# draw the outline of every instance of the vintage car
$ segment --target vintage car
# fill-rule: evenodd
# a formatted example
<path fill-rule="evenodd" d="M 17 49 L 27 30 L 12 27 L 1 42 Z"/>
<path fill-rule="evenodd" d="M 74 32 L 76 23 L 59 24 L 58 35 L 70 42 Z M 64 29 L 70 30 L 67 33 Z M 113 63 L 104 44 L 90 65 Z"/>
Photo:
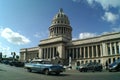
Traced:
<path fill-rule="evenodd" d="M 33 60 L 29 63 L 26 63 L 24 67 L 30 72 L 32 72 L 32 70 L 36 71 L 41 72 L 47 75 L 53 73 L 57 74 L 57 75 L 64 71 L 64 69 L 62 65 L 58 64 L 53 64 L 50 60 L 40 59 L 35 59 L 37 60 Z"/>
<path fill-rule="evenodd" d="M 120 71 L 120 59 L 117 60 L 109 65 L 108 68 L 109 72 L 116 71 Z"/>
<path fill-rule="evenodd" d="M 92 71 L 94 72 L 95 71 L 100 71 L 101 73 L 102 69 L 102 65 L 99 63 L 89 62 L 91 63 L 81 64 L 78 70 L 81 72 L 85 71 L 83 72 Z"/>

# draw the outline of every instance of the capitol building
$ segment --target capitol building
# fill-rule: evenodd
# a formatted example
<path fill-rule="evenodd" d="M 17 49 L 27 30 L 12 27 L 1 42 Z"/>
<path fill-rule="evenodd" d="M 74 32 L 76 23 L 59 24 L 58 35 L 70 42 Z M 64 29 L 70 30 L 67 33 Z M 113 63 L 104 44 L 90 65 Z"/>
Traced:
<path fill-rule="evenodd" d="M 20 49 L 20 59 L 21 61 L 25 61 L 36 58 L 47 59 L 54 59 L 58 58 L 62 64 L 67 65 L 69 64 L 69 59 L 71 56 L 71 63 L 74 67 L 76 64 L 76 62 L 79 62 L 80 64 L 92 62 L 98 62 L 102 64 L 103 65 L 109 64 L 120 58 L 120 32 L 114 32 L 101 35 L 94 37 L 82 39 L 74 40 L 72 40 L 72 27 L 70 24 L 70 22 L 68 16 L 64 13 L 62 9 L 60 9 L 58 13 L 54 16 L 51 24 L 49 28 L 49 37 L 46 39 L 40 41 L 38 45 L 39 46 L 28 48 L 24 48 Z"/>

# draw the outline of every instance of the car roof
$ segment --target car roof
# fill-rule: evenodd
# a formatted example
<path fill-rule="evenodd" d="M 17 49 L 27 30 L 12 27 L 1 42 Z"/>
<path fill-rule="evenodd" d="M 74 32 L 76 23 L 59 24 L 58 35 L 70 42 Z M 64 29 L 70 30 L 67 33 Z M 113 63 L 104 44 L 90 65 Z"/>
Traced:
<path fill-rule="evenodd" d="M 34 59 L 31 61 L 49 61 L 51 60 L 45 59 Z"/>

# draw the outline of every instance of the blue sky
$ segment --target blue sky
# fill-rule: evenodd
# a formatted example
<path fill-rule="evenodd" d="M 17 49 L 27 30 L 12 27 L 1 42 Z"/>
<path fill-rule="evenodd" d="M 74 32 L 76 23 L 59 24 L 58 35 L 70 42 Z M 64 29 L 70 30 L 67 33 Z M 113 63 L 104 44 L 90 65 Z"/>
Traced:
<path fill-rule="evenodd" d="M 64 13 L 69 17 L 70 23 L 73 29 L 72 34 L 73 40 L 80 39 L 97 36 L 111 32 L 116 32 L 120 31 L 120 0 L 0 0 L 0 52 L 2 52 L 4 56 L 5 55 L 10 56 L 11 52 L 16 52 L 18 56 L 21 48 L 26 48 L 38 46 L 40 40 L 42 40 L 48 38 L 49 33 L 48 29 L 50 26 L 53 18 L 60 8 L 63 8 Z"/>

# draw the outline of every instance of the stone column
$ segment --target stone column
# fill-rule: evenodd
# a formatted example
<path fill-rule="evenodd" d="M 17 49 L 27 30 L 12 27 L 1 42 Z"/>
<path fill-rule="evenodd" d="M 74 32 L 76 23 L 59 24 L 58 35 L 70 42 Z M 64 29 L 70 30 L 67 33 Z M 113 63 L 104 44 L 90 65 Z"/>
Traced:
<path fill-rule="evenodd" d="M 98 45 L 96 45 L 96 57 L 98 57 Z"/>
<path fill-rule="evenodd" d="M 92 59 L 94 56 L 94 50 L 93 46 L 91 46 L 92 48 Z"/>
<path fill-rule="evenodd" d="M 82 54 L 81 56 L 82 52 L 81 47 L 80 48 L 80 53 L 79 51 L 80 56 L 80 60 L 82 58 Z"/>
<path fill-rule="evenodd" d="M 102 45 L 100 45 L 100 57 L 104 56 L 101 54 L 103 54 L 102 51 L 103 53 L 102 46 Z"/>
<path fill-rule="evenodd" d="M 88 58 L 90 58 L 90 57 L 89 53 L 90 55 L 89 45 L 87 49 L 88 49 Z"/>
<path fill-rule="evenodd" d="M 114 44 L 115 55 L 117 55 L 117 45 L 115 41 Z"/>
<path fill-rule="evenodd" d="M 76 59 L 78 59 L 78 48 L 76 48 Z"/>
<path fill-rule="evenodd" d="M 84 58 L 86 58 L 86 52 L 85 54 L 86 50 L 85 52 L 85 47 L 83 48 L 84 50 Z"/>
<path fill-rule="evenodd" d="M 110 44 L 110 55 L 112 55 L 112 46 L 113 46 L 111 42 Z"/>
<path fill-rule="evenodd" d="M 23 53 L 23 57 L 24 57 L 23 59 L 25 62 L 26 58 L 26 53 Z"/>
<path fill-rule="evenodd" d="M 49 57 L 51 60 L 51 47 L 48 49 L 50 50 L 49 53 Z"/>
<path fill-rule="evenodd" d="M 43 55 L 42 48 L 39 48 L 39 56 L 38 54 L 39 58 L 42 58 Z"/>

